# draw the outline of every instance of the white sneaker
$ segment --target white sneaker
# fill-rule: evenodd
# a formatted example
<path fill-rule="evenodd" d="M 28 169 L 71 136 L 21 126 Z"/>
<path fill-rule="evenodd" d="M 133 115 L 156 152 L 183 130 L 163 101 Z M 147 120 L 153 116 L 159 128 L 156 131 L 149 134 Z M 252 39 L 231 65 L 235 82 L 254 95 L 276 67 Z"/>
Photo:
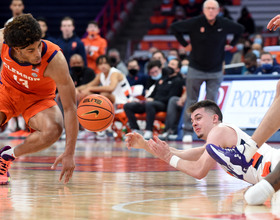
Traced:
<path fill-rule="evenodd" d="M 153 132 L 148 130 L 146 131 L 145 132 L 143 138 L 144 136 L 144 139 L 148 140 L 153 138 Z"/>
<path fill-rule="evenodd" d="M 184 135 L 182 141 L 182 142 L 187 143 L 191 143 L 193 141 L 192 136 L 193 135 Z"/>
<path fill-rule="evenodd" d="M 162 134 L 158 135 L 158 138 L 161 140 L 168 140 L 169 136 L 169 132 L 167 131 Z"/>
<path fill-rule="evenodd" d="M 96 132 L 97 136 L 96 134 L 96 139 L 99 140 L 103 140 L 107 138 L 106 132 L 104 131 L 99 131 L 101 132 Z"/>
<path fill-rule="evenodd" d="M 178 135 L 176 134 L 171 134 L 168 136 L 168 140 L 173 141 L 175 141 L 178 137 Z"/>

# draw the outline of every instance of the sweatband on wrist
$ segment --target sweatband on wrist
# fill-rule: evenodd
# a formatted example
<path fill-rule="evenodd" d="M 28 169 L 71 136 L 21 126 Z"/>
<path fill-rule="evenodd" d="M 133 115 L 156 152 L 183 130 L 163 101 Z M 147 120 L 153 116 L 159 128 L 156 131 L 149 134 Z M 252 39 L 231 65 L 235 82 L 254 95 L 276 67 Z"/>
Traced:
<path fill-rule="evenodd" d="M 181 159 L 177 156 L 175 155 L 173 155 L 170 160 L 169 164 L 175 168 L 177 168 L 178 161 Z"/>

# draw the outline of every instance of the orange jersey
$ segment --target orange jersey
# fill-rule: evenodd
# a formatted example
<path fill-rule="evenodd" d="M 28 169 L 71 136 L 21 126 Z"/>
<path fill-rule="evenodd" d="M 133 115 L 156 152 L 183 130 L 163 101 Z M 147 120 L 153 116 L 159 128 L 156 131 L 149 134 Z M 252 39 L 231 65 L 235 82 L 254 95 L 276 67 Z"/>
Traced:
<path fill-rule="evenodd" d="M 7 87 L 11 87 L 23 93 L 28 94 L 32 94 L 37 95 L 43 98 L 44 97 L 55 96 L 56 85 L 53 79 L 48 77 L 44 77 L 44 73 L 46 68 L 57 52 L 61 50 L 58 46 L 46 40 L 42 40 L 42 55 L 41 64 L 35 67 L 28 63 L 19 63 L 11 57 L 11 50 L 7 44 L 3 43 L 1 54 L 1 58 L 3 63 L 3 68 L 1 74 L 1 82 Z"/>
<path fill-rule="evenodd" d="M 87 60 L 88 67 L 94 70 L 96 74 L 101 72 L 97 67 L 96 63 L 96 59 L 101 55 L 104 55 L 106 52 L 107 45 L 107 41 L 99 35 L 95 37 L 97 38 L 92 39 L 88 37 L 87 37 L 81 40 L 84 44 L 86 52 Z"/>

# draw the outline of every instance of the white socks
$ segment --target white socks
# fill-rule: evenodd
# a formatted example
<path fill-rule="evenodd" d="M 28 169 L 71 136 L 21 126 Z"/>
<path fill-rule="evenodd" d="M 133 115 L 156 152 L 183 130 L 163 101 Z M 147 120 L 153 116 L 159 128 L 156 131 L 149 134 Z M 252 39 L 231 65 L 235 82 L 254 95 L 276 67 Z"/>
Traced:
<path fill-rule="evenodd" d="M 244 196 L 245 200 L 248 204 L 249 205 L 260 205 L 262 204 L 275 193 L 275 191 L 271 184 L 267 181 L 264 179 L 262 179 L 262 180 L 250 188 L 246 191 Z"/>
<path fill-rule="evenodd" d="M 250 161 L 256 152 L 257 152 L 258 148 L 256 142 L 252 139 L 251 139 L 244 145 L 238 145 L 237 148 L 240 152 L 240 153 L 244 154 L 245 157 L 247 162 L 251 162 Z"/>

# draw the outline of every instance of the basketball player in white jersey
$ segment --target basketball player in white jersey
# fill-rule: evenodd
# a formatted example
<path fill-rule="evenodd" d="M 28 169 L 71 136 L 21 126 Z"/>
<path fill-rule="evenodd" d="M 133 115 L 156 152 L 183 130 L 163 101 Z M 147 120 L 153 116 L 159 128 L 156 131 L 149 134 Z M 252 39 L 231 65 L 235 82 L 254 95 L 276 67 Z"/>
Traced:
<path fill-rule="evenodd" d="M 130 85 L 127 80 L 126 76 L 117 69 L 113 67 L 111 67 L 109 58 L 105 55 L 101 55 L 96 59 L 97 67 L 100 69 L 101 73 L 96 76 L 92 81 L 84 85 L 77 87 L 76 89 L 78 101 L 82 100 L 86 96 L 91 94 L 98 93 L 108 98 L 112 103 L 116 105 L 121 104 L 125 104 L 129 99 L 132 92 L 131 91 Z"/>
<path fill-rule="evenodd" d="M 206 143 L 201 147 L 184 150 L 178 150 L 169 146 L 166 142 L 160 141 L 156 136 L 153 140 L 145 141 L 140 134 L 133 133 L 129 133 L 126 140 L 128 148 L 143 148 L 155 156 L 163 160 L 179 170 L 195 178 L 199 179 L 204 178 L 217 162 L 210 156 L 211 152 L 212 146 L 219 146 L 222 148 L 230 148 L 245 143 L 250 140 L 250 136 L 237 127 L 236 126 L 222 123 L 222 114 L 217 104 L 209 100 L 205 100 L 196 103 L 189 108 L 191 115 L 192 125 L 194 130 L 198 137 L 206 141 Z M 245 197 L 246 202 L 251 205 L 262 204 L 276 191 L 280 188 L 279 186 L 274 186 L 271 180 L 277 178 L 280 171 L 280 165 L 278 164 L 280 160 L 280 151 L 273 148 L 266 144 L 264 144 L 257 152 L 254 156 L 253 162 L 246 172 L 243 171 L 240 166 L 235 166 L 229 161 L 226 163 L 220 165 L 226 172 L 235 177 L 243 180 L 249 183 L 254 184 L 264 181 L 269 185 L 268 190 L 264 192 L 257 198 Z"/>

